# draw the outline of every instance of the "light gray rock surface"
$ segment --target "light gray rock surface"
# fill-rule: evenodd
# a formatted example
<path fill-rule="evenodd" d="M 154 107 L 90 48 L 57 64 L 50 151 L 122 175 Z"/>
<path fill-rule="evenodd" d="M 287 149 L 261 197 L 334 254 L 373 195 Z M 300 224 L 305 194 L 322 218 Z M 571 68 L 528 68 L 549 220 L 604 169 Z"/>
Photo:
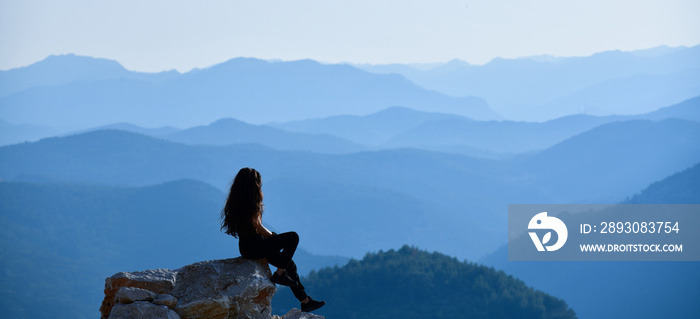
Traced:
<path fill-rule="evenodd" d="M 300 310 L 296 308 L 292 309 L 283 316 L 280 318 L 285 319 L 325 319 L 325 317 L 311 313 L 303 312 Z"/>
<path fill-rule="evenodd" d="M 135 301 L 147 301 L 152 302 L 157 296 L 157 294 L 148 290 L 132 287 L 121 287 L 117 292 L 115 297 L 118 303 L 126 304 L 131 303 Z"/>
<path fill-rule="evenodd" d="M 160 294 L 155 298 L 156 299 L 152 302 L 157 305 L 163 305 L 169 307 L 170 309 L 174 309 L 177 304 L 177 300 L 174 296 L 167 294 Z"/>
<path fill-rule="evenodd" d="M 169 293 L 173 288 L 175 283 L 176 271 L 167 269 L 157 269 L 134 272 L 120 272 L 110 277 L 105 280 L 105 297 L 100 308 L 102 314 L 101 319 L 107 318 L 116 302 L 116 294 L 121 287 L 131 287 L 144 289 L 158 294 Z"/>
<path fill-rule="evenodd" d="M 131 319 L 138 318 L 161 319 L 181 319 L 176 312 L 165 306 L 156 305 L 146 301 L 137 301 L 127 304 L 117 304 L 112 308 L 108 319 Z"/>
<path fill-rule="evenodd" d="M 146 310 L 155 311 L 153 307 L 145 306 L 144 302 L 162 310 L 174 305 L 174 310 L 181 319 L 205 318 L 218 319 L 247 318 L 271 318 L 270 300 L 276 291 L 276 287 L 269 279 L 271 273 L 267 264 L 264 260 L 257 261 L 240 258 L 206 261 L 185 266 L 177 270 L 160 269 L 137 272 L 120 272 L 106 279 L 105 288 L 105 298 L 100 309 L 103 319 L 111 318 L 116 308 L 119 314 L 128 312 L 132 318 L 168 318 L 152 314 L 142 315 Z M 138 292 L 139 290 L 126 290 L 120 295 L 119 291 L 124 287 L 140 288 L 152 292 L 158 304 L 134 300 L 142 297 L 123 297 L 123 303 L 120 296 Z M 161 296 L 169 294 L 172 298 Z M 135 302 L 125 303 L 130 300 Z"/>
<path fill-rule="evenodd" d="M 171 294 L 179 300 L 175 310 L 182 318 L 270 318 L 271 314 L 270 302 L 276 290 L 275 284 L 268 279 L 271 275 L 268 265 L 242 258 L 230 259 L 195 263 L 191 265 L 185 266 L 178 270 L 175 286 Z"/>

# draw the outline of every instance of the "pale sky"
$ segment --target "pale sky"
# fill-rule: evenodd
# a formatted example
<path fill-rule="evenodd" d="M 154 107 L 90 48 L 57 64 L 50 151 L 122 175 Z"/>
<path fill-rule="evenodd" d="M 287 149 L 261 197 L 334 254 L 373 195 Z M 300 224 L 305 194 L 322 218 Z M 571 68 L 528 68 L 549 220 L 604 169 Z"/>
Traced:
<path fill-rule="evenodd" d="M 323 62 L 394 63 L 445 62 L 456 58 L 482 65 L 495 57 L 510 58 L 543 54 L 562 56 L 583 56 L 606 50 L 634 50 L 660 46 L 691 46 L 700 44 L 700 0 L 424 0 L 353 0 L 343 1 L 321 0 L 170 0 L 0 0 L 0 69 L 4 70 L 34 63 L 49 55 L 71 53 L 117 60 L 128 69 L 151 72 L 173 69 L 181 71 L 205 67 L 237 57 L 290 60 L 309 58 Z"/>

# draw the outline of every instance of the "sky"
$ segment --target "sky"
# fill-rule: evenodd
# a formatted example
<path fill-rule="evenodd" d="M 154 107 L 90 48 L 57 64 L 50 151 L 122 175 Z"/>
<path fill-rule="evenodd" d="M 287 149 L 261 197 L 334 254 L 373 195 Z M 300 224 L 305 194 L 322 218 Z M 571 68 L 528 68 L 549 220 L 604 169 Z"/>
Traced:
<path fill-rule="evenodd" d="M 117 60 L 129 70 L 152 72 L 175 69 L 181 72 L 210 66 L 237 57 L 287 60 L 310 59 L 328 63 L 430 63 L 461 59 L 473 64 L 483 64 L 496 57 L 511 58 L 544 54 L 559 56 L 584 56 L 607 50 L 635 50 L 660 46 L 692 46 L 700 44 L 700 0 L 423 0 L 360 0 L 344 1 L 320 0 L 0 0 L 0 69 L 5 70 L 31 64 L 53 54 L 76 54 Z"/>

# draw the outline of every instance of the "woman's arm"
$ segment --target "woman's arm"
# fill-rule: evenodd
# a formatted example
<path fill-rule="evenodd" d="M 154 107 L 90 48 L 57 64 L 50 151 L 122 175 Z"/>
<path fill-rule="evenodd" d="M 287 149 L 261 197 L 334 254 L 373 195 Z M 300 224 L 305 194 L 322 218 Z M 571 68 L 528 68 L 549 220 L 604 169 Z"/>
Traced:
<path fill-rule="evenodd" d="M 273 236 L 273 233 L 263 226 L 262 223 L 261 216 L 257 216 L 259 217 L 255 220 L 254 225 L 255 229 L 258 234 L 263 236 L 265 237 L 269 237 Z"/>

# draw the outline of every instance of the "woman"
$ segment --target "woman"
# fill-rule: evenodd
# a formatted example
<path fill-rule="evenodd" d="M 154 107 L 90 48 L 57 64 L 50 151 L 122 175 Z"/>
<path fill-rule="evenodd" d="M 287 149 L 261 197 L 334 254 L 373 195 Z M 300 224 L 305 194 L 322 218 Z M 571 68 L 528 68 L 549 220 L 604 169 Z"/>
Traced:
<path fill-rule="evenodd" d="M 294 295 L 301 303 L 301 310 L 305 312 L 313 311 L 325 305 L 324 301 L 315 301 L 307 295 L 303 286 L 300 282 L 296 266 L 292 259 L 299 241 L 298 233 L 292 232 L 278 234 L 271 232 L 262 225 L 263 200 L 261 176 L 254 168 L 243 168 L 237 174 L 231 187 L 229 195 L 221 214 L 221 229 L 233 236 L 239 238 L 239 249 L 242 256 L 251 259 L 267 258 L 268 263 L 278 268 L 271 277 L 271 281 L 277 284 L 290 287 Z"/>

